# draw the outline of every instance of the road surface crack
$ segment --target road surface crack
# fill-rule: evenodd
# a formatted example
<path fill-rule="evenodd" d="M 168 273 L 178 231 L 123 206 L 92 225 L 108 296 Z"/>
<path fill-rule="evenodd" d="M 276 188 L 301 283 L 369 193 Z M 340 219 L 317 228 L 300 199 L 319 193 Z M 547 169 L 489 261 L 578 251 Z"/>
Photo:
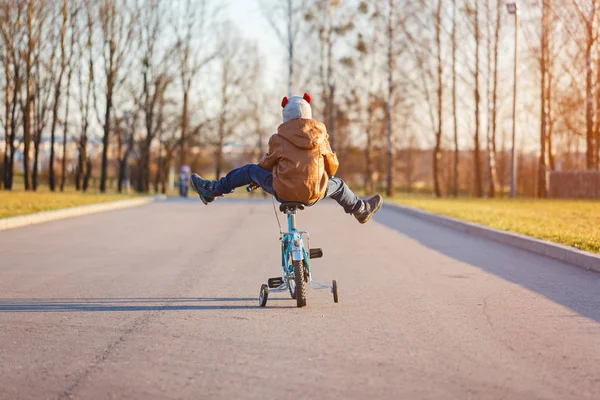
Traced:
<path fill-rule="evenodd" d="M 111 354 L 135 331 L 146 324 L 158 312 L 152 312 L 135 319 L 126 329 L 122 331 L 120 335 L 107 345 L 105 349 L 97 356 L 93 362 L 84 369 L 81 373 L 76 376 L 75 380 L 63 393 L 59 395 L 58 399 L 73 399 L 74 395 L 73 394 L 86 379 L 89 375 L 98 370 L 99 366 L 106 361 Z"/>
<path fill-rule="evenodd" d="M 86 379 L 100 368 L 100 367 L 133 333 L 149 323 L 151 319 L 163 312 L 160 308 L 155 311 L 147 313 L 135 319 L 123 330 L 119 336 L 110 342 L 104 349 L 81 373 L 77 374 L 73 383 L 57 397 L 59 400 L 64 399 L 73 399 L 75 393 Z M 177 285 L 181 293 L 189 293 L 193 275 L 199 271 L 195 268 L 188 271 L 184 271 L 180 277 L 180 284 Z M 247 217 L 245 213 L 241 219 L 233 219 L 229 225 L 223 227 L 223 234 L 230 232 L 236 232 L 235 227 L 244 222 Z M 227 241 L 215 239 L 215 244 L 211 246 L 208 254 L 212 254 L 216 252 L 227 245 Z M 169 303 L 163 303 L 162 307 L 167 307 Z"/>
<path fill-rule="evenodd" d="M 487 297 L 483 299 L 483 305 L 482 309 L 485 317 L 489 326 L 492 328 L 494 328 L 494 324 L 492 323 L 491 318 L 488 312 L 488 299 L 492 296 L 487 296 Z"/>

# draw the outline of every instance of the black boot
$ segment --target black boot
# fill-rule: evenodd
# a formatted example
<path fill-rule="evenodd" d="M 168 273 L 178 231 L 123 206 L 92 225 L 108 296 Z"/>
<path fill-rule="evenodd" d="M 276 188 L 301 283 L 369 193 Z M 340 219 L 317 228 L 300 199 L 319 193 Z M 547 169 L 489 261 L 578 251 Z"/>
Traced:
<path fill-rule="evenodd" d="M 356 219 L 362 224 L 364 224 L 369 221 L 373 214 L 377 212 L 381 207 L 383 203 L 383 199 L 380 195 L 376 195 L 363 202 L 363 208 L 359 211 L 353 214 Z"/>
<path fill-rule="evenodd" d="M 213 201 L 220 195 L 215 192 L 215 185 L 216 181 L 211 181 L 201 178 L 197 173 L 193 173 L 190 178 L 190 182 L 193 189 L 197 193 L 204 204 L 207 205 Z"/>

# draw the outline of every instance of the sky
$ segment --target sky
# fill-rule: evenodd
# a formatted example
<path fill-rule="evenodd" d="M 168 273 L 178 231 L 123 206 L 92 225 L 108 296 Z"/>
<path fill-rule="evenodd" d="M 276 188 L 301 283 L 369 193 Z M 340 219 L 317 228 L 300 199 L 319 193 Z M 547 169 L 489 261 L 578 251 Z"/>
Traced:
<path fill-rule="evenodd" d="M 254 40 L 259 44 L 261 53 L 265 60 L 264 68 L 266 77 L 281 76 L 287 74 L 286 59 L 285 61 L 286 51 L 284 46 L 276 35 L 263 13 L 259 0 L 229 0 L 226 12 L 226 14 L 233 23 L 239 30 L 243 37 Z M 281 86 L 282 96 L 286 94 L 285 80 L 277 79 Z M 271 80 L 270 87 L 276 89 L 276 82 Z"/>

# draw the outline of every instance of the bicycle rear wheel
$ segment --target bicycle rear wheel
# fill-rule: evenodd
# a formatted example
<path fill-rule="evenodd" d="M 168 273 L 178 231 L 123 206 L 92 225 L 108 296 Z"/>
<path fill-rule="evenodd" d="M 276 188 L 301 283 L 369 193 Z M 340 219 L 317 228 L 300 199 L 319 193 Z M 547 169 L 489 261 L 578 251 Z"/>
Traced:
<path fill-rule="evenodd" d="M 305 269 L 304 264 L 302 260 L 298 261 L 293 261 L 293 266 L 295 286 L 295 295 L 297 303 L 297 307 L 302 307 L 306 306 L 306 290 L 305 273 Z"/>

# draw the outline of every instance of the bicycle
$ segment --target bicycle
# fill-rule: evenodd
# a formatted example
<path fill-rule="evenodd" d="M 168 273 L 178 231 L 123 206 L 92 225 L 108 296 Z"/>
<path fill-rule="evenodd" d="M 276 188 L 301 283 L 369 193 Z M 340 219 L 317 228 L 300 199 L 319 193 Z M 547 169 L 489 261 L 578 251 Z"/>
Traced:
<path fill-rule="evenodd" d="M 306 231 L 298 230 L 296 224 L 296 216 L 298 212 L 304 210 L 305 205 L 301 203 L 285 202 L 279 206 L 280 211 L 287 215 L 288 232 L 280 232 L 282 277 L 268 279 L 268 283 L 261 286 L 259 297 L 259 306 L 265 307 L 270 293 L 288 291 L 292 299 L 296 300 L 297 307 L 306 307 L 306 292 L 308 288 L 315 289 L 330 289 L 335 303 L 339 302 L 337 281 L 333 279 L 331 285 L 323 284 L 313 281 L 309 259 L 323 258 L 323 250 L 319 248 L 310 248 L 310 234 Z M 255 185 L 247 186 L 247 191 L 256 190 Z M 303 236 L 306 236 L 307 248 L 304 244 Z"/>

